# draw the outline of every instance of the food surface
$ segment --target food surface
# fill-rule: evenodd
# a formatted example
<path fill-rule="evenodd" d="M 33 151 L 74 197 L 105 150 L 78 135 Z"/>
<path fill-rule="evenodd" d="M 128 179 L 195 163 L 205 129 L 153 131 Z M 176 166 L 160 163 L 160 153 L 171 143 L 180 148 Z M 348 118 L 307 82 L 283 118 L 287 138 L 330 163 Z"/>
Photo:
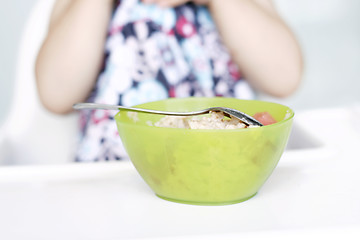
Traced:
<path fill-rule="evenodd" d="M 157 122 L 154 125 L 158 127 L 179 128 L 196 129 L 234 129 L 245 128 L 248 126 L 236 118 L 226 118 L 222 112 L 210 112 L 210 114 L 206 116 L 201 117 L 197 117 L 167 116 L 162 118 Z"/>
<path fill-rule="evenodd" d="M 257 126 L 248 126 L 238 119 L 234 117 L 229 118 L 224 116 L 223 112 L 210 112 L 210 114 L 206 116 L 202 117 L 193 117 L 171 116 L 167 116 L 162 118 L 157 122 L 154 125 L 158 127 L 176 128 L 197 129 L 238 129 L 252 127 L 259 127 Z M 265 125 L 268 125 L 276 122 L 270 114 L 266 112 L 256 113 L 253 117 Z"/>

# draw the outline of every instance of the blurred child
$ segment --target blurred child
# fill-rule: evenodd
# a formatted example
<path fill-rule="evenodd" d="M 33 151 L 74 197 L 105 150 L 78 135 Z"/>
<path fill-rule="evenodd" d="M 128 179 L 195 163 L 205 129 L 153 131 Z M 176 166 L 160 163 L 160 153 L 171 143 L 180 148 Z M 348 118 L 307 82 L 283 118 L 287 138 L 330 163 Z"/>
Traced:
<path fill-rule="evenodd" d="M 221 96 L 248 99 L 254 98 L 257 90 L 278 97 L 285 97 L 294 92 L 298 86 L 301 78 L 302 66 L 301 52 L 294 36 L 278 15 L 270 0 L 136 0 L 57 0 L 53 10 L 47 36 L 40 50 L 36 65 L 37 85 L 40 98 L 45 107 L 53 112 L 63 114 L 71 112 L 73 104 L 79 102 L 94 102 L 129 106 L 170 97 L 210 96 Z M 121 160 L 126 157 L 113 117 L 115 112 L 101 110 L 83 111 L 80 115 L 80 141 L 76 157 L 77 161 Z"/>

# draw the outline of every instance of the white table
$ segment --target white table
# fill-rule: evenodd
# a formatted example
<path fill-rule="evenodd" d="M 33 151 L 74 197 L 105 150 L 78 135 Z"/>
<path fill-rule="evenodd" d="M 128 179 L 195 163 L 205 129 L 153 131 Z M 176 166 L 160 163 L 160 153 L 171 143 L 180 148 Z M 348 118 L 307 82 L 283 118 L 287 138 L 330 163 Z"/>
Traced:
<path fill-rule="evenodd" d="M 321 239 L 360 239 L 360 158 L 358 153 L 360 149 L 360 128 L 353 126 L 355 113 L 353 108 L 314 110 L 296 114 L 297 122 L 309 131 L 313 131 L 323 143 L 322 148 L 299 151 L 289 151 L 284 154 L 273 174 L 254 198 L 239 204 L 224 206 L 194 206 L 169 202 L 156 197 L 140 177 L 130 162 L 56 165 L 42 166 L 16 166 L 0 167 L 0 239 L 161 239 L 303 239 L 316 236 Z"/>

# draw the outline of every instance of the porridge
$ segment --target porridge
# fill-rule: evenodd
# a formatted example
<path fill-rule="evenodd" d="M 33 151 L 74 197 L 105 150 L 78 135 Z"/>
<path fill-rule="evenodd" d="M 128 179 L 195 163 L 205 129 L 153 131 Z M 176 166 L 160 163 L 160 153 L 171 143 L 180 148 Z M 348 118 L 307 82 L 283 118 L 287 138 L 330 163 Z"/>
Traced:
<path fill-rule="evenodd" d="M 199 129 L 234 129 L 247 128 L 248 126 L 236 118 L 226 118 L 222 112 L 210 112 L 210 114 L 206 116 L 202 117 L 194 117 L 172 116 L 166 116 L 162 118 L 157 122 L 154 125 L 158 127 L 176 128 Z M 255 127 L 254 125 L 250 127 Z"/>
<path fill-rule="evenodd" d="M 238 119 L 234 117 L 229 118 L 224 116 L 223 112 L 216 112 L 212 111 L 207 115 L 202 117 L 198 116 L 194 117 L 184 116 L 166 116 L 162 118 L 158 121 L 154 123 L 150 121 L 145 122 L 148 126 L 152 126 L 168 128 L 174 128 L 197 129 L 236 129 L 247 128 L 260 127 L 253 125 L 248 126 Z M 253 117 L 264 125 L 268 125 L 278 122 L 267 112 L 258 112 Z M 136 112 L 128 112 L 128 117 L 134 120 L 134 122 L 140 121 Z"/>

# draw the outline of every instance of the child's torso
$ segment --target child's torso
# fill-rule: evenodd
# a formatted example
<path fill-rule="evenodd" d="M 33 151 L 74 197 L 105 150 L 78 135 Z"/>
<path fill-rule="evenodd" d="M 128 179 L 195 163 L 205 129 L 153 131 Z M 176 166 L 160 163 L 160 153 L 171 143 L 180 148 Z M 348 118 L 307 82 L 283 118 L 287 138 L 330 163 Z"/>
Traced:
<path fill-rule="evenodd" d="M 229 53 L 222 43 L 213 21 L 206 7 L 188 4 L 175 8 L 164 9 L 153 5 L 146 5 L 136 0 L 122 0 L 116 8 L 109 27 L 109 33 L 106 45 L 106 56 L 104 62 L 104 68 L 100 74 L 89 100 L 93 102 L 131 106 L 142 103 L 172 97 L 209 96 L 207 97 L 219 96 L 245 98 L 254 98 L 253 92 L 247 83 L 243 80 L 237 67 L 232 61 Z M 88 111 L 81 114 L 81 139 L 76 160 L 85 161 L 120 159 L 125 156 L 113 117 L 114 113 L 101 110 Z"/>

